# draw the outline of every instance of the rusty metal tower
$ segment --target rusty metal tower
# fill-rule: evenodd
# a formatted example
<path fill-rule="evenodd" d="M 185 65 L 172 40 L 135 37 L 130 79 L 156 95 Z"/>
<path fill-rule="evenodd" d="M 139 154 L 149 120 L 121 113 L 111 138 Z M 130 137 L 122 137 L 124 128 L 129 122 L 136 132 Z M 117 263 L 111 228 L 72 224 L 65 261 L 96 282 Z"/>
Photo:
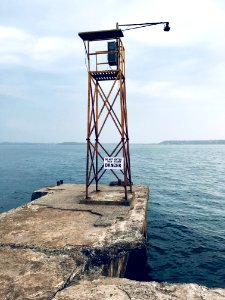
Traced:
<path fill-rule="evenodd" d="M 157 22 L 153 23 L 144 23 L 134 24 L 116 25 L 116 29 L 99 31 L 81 32 L 78 34 L 84 43 L 87 58 L 88 80 L 88 100 L 87 123 L 87 149 L 86 172 L 86 198 L 88 198 L 88 192 L 91 184 L 95 184 L 95 190 L 98 191 L 99 182 L 108 169 L 114 175 L 117 180 L 117 184 L 124 187 L 124 198 L 128 201 L 128 192 L 132 192 L 131 170 L 129 141 L 127 108 L 126 99 L 126 85 L 125 62 L 125 50 L 121 39 L 123 36 L 123 31 L 161 24 L 164 24 L 164 31 L 170 31 L 169 22 Z M 103 132 L 110 120 L 113 127 L 113 135 L 117 135 L 117 142 L 110 150 L 102 141 Z M 107 50 L 99 50 L 95 45 L 100 43 L 101 46 L 107 44 Z M 126 28 L 122 31 L 118 26 L 125 26 Z"/>
<path fill-rule="evenodd" d="M 88 66 L 88 102 L 87 125 L 87 151 L 86 174 L 86 196 L 88 199 L 88 189 L 91 184 L 95 182 L 95 188 L 98 192 L 98 185 L 100 180 L 107 170 L 111 171 L 117 180 L 119 185 L 124 186 L 125 198 L 127 201 L 127 192 L 132 190 L 130 156 L 127 112 L 126 95 L 125 60 L 125 50 L 122 41 L 123 33 L 121 29 L 116 28 L 112 30 L 85 32 L 78 33 L 84 42 L 86 51 Z M 102 134 L 110 119 L 118 140 L 114 146 L 109 151 L 102 142 Z M 92 43 L 100 41 L 107 41 L 107 50 L 100 50 L 92 51 Z"/>

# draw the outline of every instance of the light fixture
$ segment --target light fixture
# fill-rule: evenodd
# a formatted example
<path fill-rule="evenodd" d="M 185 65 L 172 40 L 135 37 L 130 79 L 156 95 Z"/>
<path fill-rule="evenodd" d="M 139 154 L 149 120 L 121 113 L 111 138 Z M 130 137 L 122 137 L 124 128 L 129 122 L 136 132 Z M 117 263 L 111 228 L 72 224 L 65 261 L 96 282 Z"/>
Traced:
<path fill-rule="evenodd" d="M 164 25 L 164 31 L 168 32 L 169 30 L 170 32 L 169 22 L 165 22 L 167 23 Z"/>

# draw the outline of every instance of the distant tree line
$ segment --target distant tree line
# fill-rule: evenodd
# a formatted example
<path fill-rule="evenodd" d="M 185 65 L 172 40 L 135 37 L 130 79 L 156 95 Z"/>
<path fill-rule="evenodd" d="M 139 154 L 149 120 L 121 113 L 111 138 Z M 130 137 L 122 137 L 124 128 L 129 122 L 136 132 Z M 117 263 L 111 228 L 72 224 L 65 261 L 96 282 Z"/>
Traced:
<path fill-rule="evenodd" d="M 194 144 L 195 146 L 195 144 L 199 145 L 200 144 L 225 144 L 225 140 L 166 140 L 168 141 L 163 141 L 158 144 L 169 145 L 179 145 L 190 144 Z"/>

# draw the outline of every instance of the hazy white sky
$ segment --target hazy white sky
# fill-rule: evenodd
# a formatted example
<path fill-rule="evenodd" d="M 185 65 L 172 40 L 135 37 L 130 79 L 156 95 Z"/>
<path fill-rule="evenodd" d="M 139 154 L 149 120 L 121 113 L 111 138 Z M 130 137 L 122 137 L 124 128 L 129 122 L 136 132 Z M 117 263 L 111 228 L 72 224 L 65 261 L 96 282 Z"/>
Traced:
<path fill-rule="evenodd" d="M 77 34 L 81 31 L 112 29 L 117 24 L 163 21 L 170 21 L 171 32 L 163 32 L 163 25 L 125 32 L 123 41 L 125 45 L 127 57 L 127 99 L 129 119 L 129 129 L 131 142 L 157 142 L 170 139 L 225 139 L 225 0 L 191 0 L 187 1 L 177 0 L 82 0 L 9 0 L 0 2 L 0 141 L 37 142 L 86 141 L 87 74 L 84 59 L 83 43 Z M 108 142 L 114 139 L 110 132 Z"/>

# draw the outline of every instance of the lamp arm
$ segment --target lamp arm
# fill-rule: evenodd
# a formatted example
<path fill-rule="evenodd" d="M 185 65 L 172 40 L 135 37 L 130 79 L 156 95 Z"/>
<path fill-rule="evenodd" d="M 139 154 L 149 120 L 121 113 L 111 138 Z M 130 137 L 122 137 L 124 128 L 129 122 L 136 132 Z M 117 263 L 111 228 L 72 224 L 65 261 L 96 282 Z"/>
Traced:
<path fill-rule="evenodd" d="M 140 26 L 144 25 L 149 26 L 161 24 L 165 24 L 170 22 L 150 22 L 152 23 L 147 22 L 145 23 L 138 23 L 134 24 L 136 23 L 132 24 L 118 24 L 118 26 L 139 26 L 140 24 Z"/>
<path fill-rule="evenodd" d="M 164 24 L 165 27 L 164 28 L 165 31 L 169 31 L 170 30 L 169 23 L 170 22 L 154 22 L 150 23 L 145 23 L 123 24 L 118 24 L 117 22 L 117 28 L 122 27 L 130 27 L 132 28 L 128 28 L 121 30 L 124 31 L 131 30 L 145 27 L 157 25 L 162 24 Z"/>

